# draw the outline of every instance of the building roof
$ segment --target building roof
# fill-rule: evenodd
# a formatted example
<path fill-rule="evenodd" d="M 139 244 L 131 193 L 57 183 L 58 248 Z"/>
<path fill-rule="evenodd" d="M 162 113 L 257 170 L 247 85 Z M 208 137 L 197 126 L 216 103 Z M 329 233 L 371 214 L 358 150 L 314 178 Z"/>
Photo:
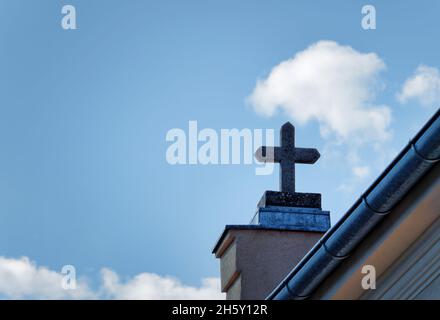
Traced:
<path fill-rule="evenodd" d="M 333 226 L 287 276 L 267 298 L 270 300 L 307 299 L 334 270 L 345 260 L 350 257 L 353 251 L 402 200 L 420 180 L 440 162 L 440 110 L 438 110 L 419 132 L 389 165 L 384 171 L 354 204 L 340 220 Z"/>

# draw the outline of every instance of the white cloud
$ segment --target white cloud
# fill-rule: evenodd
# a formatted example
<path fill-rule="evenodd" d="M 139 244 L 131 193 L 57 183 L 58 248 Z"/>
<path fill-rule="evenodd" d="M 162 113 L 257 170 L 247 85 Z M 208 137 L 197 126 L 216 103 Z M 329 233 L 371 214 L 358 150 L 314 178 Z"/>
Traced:
<path fill-rule="evenodd" d="M 342 46 L 332 41 L 319 41 L 290 59 L 282 62 L 273 68 L 266 79 L 259 80 L 250 97 L 249 101 L 257 113 L 268 116 L 273 116 L 278 109 L 284 110 L 296 123 L 306 123 L 313 120 L 319 121 L 322 136 L 329 138 L 335 137 L 343 141 L 358 142 L 384 141 L 390 136 L 389 127 L 391 119 L 391 111 L 389 107 L 375 105 L 373 101 L 378 88 L 378 74 L 385 69 L 385 63 L 374 53 L 361 53 L 348 46 Z"/>
<path fill-rule="evenodd" d="M 433 67 L 429 67 L 425 65 L 420 65 L 411 77 L 406 80 L 401 91 L 397 96 L 398 100 L 402 103 L 405 103 L 410 100 L 418 101 L 423 106 L 432 107 L 436 104 L 440 104 L 440 73 L 438 69 Z"/>
<path fill-rule="evenodd" d="M 2 296 L 13 299 L 89 299 L 97 297 L 89 288 L 85 281 L 77 281 L 76 290 L 67 290 L 63 289 L 62 284 L 63 275 L 45 267 L 39 267 L 33 262 L 26 257 L 15 259 L 0 257 L 0 298 Z"/>
<path fill-rule="evenodd" d="M 63 289 L 62 284 L 63 274 L 37 265 L 26 257 L 18 259 L 0 257 L 0 298 L 19 299 L 98 299 L 102 298 L 109 299 L 187 299 L 191 300 L 206 299 L 224 299 L 224 295 L 220 291 L 220 280 L 216 278 L 203 278 L 201 287 L 194 287 L 185 285 L 175 278 L 149 273 L 142 273 L 128 279 L 124 282 L 120 281 L 119 276 L 114 272 L 104 267 L 101 271 L 101 284 L 99 289 L 93 290 L 85 279 L 77 279 L 76 289 L 70 290 Z"/>
<path fill-rule="evenodd" d="M 204 299 L 224 299 L 224 295 L 220 290 L 220 281 L 216 278 L 207 278 L 202 280 L 202 286 L 198 288 L 184 285 L 177 279 L 170 277 L 163 277 L 156 274 L 148 273 L 142 273 L 130 279 L 123 284 L 116 273 L 108 269 L 101 270 L 103 282 L 104 292 L 112 297 L 116 299 L 179 299 L 199 300 Z"/>
<path fill-rule="evenodd" d="M 353 172 L 355 175 L 357 177 L 361 179 L 362 179 L 370 175 L 370 168 L 367 166 L 356 166 L 352 168 Z"/>

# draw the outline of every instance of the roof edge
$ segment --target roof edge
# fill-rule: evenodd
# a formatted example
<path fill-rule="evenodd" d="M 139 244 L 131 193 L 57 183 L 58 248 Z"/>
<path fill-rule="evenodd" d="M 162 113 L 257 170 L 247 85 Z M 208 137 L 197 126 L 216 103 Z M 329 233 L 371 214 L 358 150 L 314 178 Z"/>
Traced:
<path fill-rule="evenodd" d="M 365 192 L 344 215 L 319 241 L 272 292 L 266 299 L 273 300 L 305 299 L 310 296 L 319 285 L 341 262 L 347 258 L 354 249 L 366 236 L 396 205 L 426 173 L 440 161 L 440 109 L 438 109 L 425 125 L 386 168 Z"/>

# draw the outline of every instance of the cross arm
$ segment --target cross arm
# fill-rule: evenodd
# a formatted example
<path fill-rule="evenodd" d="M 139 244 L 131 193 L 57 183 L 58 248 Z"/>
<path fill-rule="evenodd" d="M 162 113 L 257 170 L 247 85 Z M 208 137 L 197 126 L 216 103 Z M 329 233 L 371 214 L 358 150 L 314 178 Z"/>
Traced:
<path fill-rule="evenodd" d="M 280 147 L 269 147 L 261 146 L 263 147 L 259 147 L 255 153 L 255 156 L 257 160 L 261 162 L 278 163 L 281 161 L 282 156 Z"/>
<path fill-rule="evenodd" d="M 295 153 L 295 163 L 311 164 L 315 163 L 320 157 L 320 154 L 318 150 L 313 148 L 296 148 Z"/>

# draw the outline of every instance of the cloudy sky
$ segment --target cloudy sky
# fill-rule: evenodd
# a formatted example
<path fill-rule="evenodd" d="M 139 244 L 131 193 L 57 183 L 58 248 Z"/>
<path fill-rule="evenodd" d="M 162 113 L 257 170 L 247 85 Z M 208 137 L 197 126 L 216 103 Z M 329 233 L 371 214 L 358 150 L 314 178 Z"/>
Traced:
<path fill-rule="evenodd" d="M 225 224 L 248 224 L 264 190 L 277 190 L 278 170 L 268 176 L 256 176 L 255 165 L 169 165 L 165 156 L 169 143 L 165 138 L 169 129 L 180 128 L 187 132 L 189 120 L 196 120 L 200 129 L 277 129 L 288 119 L 296 126 L 297 146 L 319 148 L 322 158 L 314 165 L 297 165 L 297 192 L 322 192 L 323 208 L 331 211 L 333 225 L 440 105 L 440 69 L 438 37 L 440 4 L 436 1 L 368 1 L 377 9 L 377 30 L 363 30 L 361 25 L 363 1 L 139 1 L 45 1 L 1 0 L 0 5 L 0 223 L 0 298 L 220 298 L 218 280 L 220 267 L 210 251 Z M 64 4 L 75 5 L 78 30 L 63 30 L 61 9 Z M 76 290 L 63 290 L 61 271 L 64 265 L 74 265 L 78 281 Z"/>

